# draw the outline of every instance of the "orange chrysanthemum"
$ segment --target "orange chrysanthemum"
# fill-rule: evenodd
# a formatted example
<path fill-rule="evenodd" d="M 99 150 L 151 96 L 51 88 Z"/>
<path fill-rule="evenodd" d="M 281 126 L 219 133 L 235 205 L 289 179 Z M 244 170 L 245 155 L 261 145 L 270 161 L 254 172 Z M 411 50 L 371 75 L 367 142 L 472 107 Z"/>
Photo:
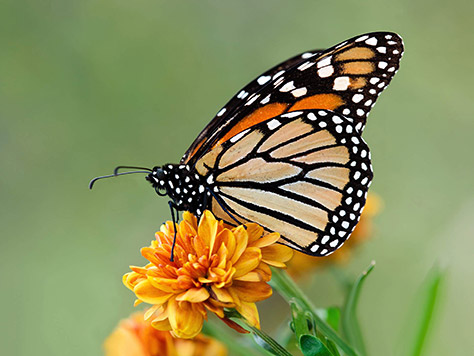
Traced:
<path fill-rule="evenodd" d="M 168 221 L 156 235 L 156 241 L 152 241 L 151 246 L 141 250 L 142 255 L 151 262 L 144 267 L 131 267 L 132 271 L 124 276 L 124 284 L 135 293 L 138 303 L 143 302 L 154 305 L 146 312 L 146 319 L 151 319 L 154 327 L 160 330 L 172 330 L 173 334 L 181 338 L 192 338 L 200 332 L 208 310 L 225 320 L 224 308 L 235 308 L 251 325 L 259 327 L 259 317 L 255 302 L 269 298 L 273 291 L 267 283 L 271 278 L 270 266 L 283 268 L 292 255 L 292 250 L 284 246 L 275 243 L 279 238 L 279 234 L 273 233 L 265 235 L 262 227 L 252 223 L 234 228 L 226 227 L 222 221 L 217 221 L 210 211 L 204 211 L 198 225 L 196 217 L 189 213 L 184 213 L 183 220 L 177 227 L 176 244 L 174 251 L 174 262 L 170 261 L 172 243 L 174 235 L 174 225 Z"/>
<path fill-rule="evenodd" d="M 373 234 L 373 225 L 372 218 L 380 211 L 382 204 L 380 197 L 372 192 L 368 196 L 364 210 L 358 223 L 355 229 L 343 247 L 339 249 L 329 256 L 322 258 L 317 258 L 298 252 L 295 253 L 292 259 L 288 263 L 288 273 L 294 277 L 298 277 L 312 268 L 327 266 L 336 263 L 343 263 L 348 261 L 351 256 L 352 252 L 356 247 L 370 238 Z"/>
<path fill-rule="evenodd" d="M 104 344 L 105 352 L 105 356 L 206 356 L 210 355 L 217 356 L 227 356 L 227 351 L 224 345 L 215 339 L 200 334 L 191 340 L 178 339 L 173 337 L 169 331 L 160 331 L 152 327 L 151 322 L 144 320 L 144 312 L 137 312 L 128 319 L 121 321 L 119 325 L 107 339 Z"/>

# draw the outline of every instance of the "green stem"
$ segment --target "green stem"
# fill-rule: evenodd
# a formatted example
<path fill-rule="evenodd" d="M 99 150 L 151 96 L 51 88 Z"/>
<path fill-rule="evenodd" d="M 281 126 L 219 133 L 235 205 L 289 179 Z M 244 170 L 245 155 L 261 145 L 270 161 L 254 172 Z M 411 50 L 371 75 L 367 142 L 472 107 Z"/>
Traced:
<path fill-rule="evenodd" d="M 247 320 L 243 317 L 235 310 L 230 310 L 232 311 L 226 312 L 226 316 L 236 322 L 241 326 L 250 331 L 264 341 L 269 348 L 270 348 L 272 353 L 278 356 L 292 356 L 288 351 L 275 340 L 268 335 L 260 329 L 259 329 L 254 326 L 249 324 Z"/>
<path fill-rule="evenodd" d="M 285 271 L 276 268 L 272 268 L 272 279 L 270 283 L 288 303 L 293 298 L 297 299 L 313 316 L 315 323 L 324 336 L 333 341 L 349 356 L 358 356 L 356 352 L 322 319 L 316 314 L 316 308 L 308 298 L 288 275 Z"/>
<path fill-rule="evenodd" d="M 257 355 L 254 350 L 250 348 L 245 346 L 234 337 L 223 331 L 222 328 L 217 326 L 212 320 L 203 324 L 203 333 L 216 339 L 220 341 L 226 345 L 228 349 L 233 355 L 242 356 L 255 356 Z M 260 355 L 262 353 L 257 353 Z"/>

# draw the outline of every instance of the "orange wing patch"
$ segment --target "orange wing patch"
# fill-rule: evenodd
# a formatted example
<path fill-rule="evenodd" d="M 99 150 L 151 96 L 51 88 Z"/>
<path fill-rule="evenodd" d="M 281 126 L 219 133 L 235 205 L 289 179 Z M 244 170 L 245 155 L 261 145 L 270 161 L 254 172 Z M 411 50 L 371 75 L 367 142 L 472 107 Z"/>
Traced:
<path fill-rule="evenodd" d="M 339 53 L 334 57 L 338 61 L 356 60 L 367 59 L 367 60 L 372 58 L 375 56 L 375 52 L 371 49 L 367 47 L 355 47 Z"/>
<path fill-rule="evenodd" d="M 308 109 L 322 109 L 333 110 L 345 104 L 344 100 L 339 95 L 335 94 L 318 94 L 300 100 L 293 105 L 289 110 L 290 112 L 293 111 Z"/>
<path fill-rule="evenodd" d="M 366 61 L 355 61 L 357 62 L 352 62 L 344 63 L 342 67 L 342 70 L 343 74 L 347 74 L 351 75 L 356 74 L 368 74 L 373 72 L 375 68 L 374 67 L 374 63 Z"/>
<path fill-rule="evenodd" d="M 350 86 L 348 86 L 352 89 L 357 89 L 365 87 L 367 85 L 367 81 L 366 78 L 362 77 L 357 77 L 355 78 L 350 78 Z"/>
<path fill-rule="evenodd" d="M 287 104 L 281 103 L 273 103 L 262 107 L 256 110 L 252 113 L 244 118 L 240 121 L 225 135 L 216 143 L 216 145 L 221 144 L 225 142 L 234 136 L 248 128 L 266 120 L 279 115 L 283 113 L 287 109 Z"/>

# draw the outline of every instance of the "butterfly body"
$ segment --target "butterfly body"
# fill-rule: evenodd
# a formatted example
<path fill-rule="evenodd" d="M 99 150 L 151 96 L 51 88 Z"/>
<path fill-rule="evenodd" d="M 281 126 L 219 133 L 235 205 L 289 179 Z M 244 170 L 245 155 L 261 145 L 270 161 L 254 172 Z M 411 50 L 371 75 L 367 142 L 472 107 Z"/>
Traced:
<path fill-rule="evenodd" d="M 178 210 L 188 210 L 198 215 L 208 208 L 219 218 L 230 224 L 252 222 L 260 224 L 268 232 L 276 231 L 281 234 L 280 242 L 300 251 L 315 256 L 326 256 L 342 246 L 356 226 L 365 203 L 367 192 L 373 176 L 369 148 L 361 136 L 365 127 L 367 116 L 381 93 L 388 85 L 397 71 L 403 51 L 403 41 L 397 34 L 388 32 L 374 32 L 355 37 L 325 50 L 314 50 L 295 56 L 265 72 L 241 90 L 222 108 L 191 145 L 177 165 L 172 164 L 153 168 L 147 178 L 159 195 L 167 195 L 171 198 L 170 206 Z"/>
<path fill-rule="evenodd" d="M 161 167 L 154 167 L 151 172 L 145 179 L 150 182 L 157 193 L 161 196 L 169 196 L 176 210 L 187 211 L 199 215 L 207 208 L 207 203 L 210 192 L 205 187 L 202 181 L 202 177 L 195 172 L 189 165 L 183 164 L 167 164 Z"/>

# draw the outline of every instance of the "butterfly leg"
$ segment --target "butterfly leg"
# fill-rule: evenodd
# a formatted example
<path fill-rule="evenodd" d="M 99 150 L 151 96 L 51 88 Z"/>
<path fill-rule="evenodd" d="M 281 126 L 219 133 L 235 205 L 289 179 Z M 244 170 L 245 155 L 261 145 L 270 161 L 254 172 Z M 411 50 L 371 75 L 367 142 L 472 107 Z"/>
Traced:
<path fill-rule="evenodd" d="M 220 200 L 212 191 L 211 189 L 207 188 L 206 188 L 208 192 L 209 192 L 219 205 L 224 211 L 230 217 L 237 223 L 237 227 L 239 225 L 241 225 L 241 222 L 236 219 L 228 210 L 225 206 Z M 246 229 L 245 225 L 244 226 Z"/>
<path fill-rule="evenodd" d="M 178 211 L 174 203 L 175 202 L 169 201 L 168 203 L 170 208 L 173 225 L 174 231 L 173 243 L 172 244 L 170 260 L 172 262 L 174 262 L 174 250 L 176 241 L 177 233 L 177 221 L 175 218 L 175 209 L 177 214 L 178 214 Z"/>

